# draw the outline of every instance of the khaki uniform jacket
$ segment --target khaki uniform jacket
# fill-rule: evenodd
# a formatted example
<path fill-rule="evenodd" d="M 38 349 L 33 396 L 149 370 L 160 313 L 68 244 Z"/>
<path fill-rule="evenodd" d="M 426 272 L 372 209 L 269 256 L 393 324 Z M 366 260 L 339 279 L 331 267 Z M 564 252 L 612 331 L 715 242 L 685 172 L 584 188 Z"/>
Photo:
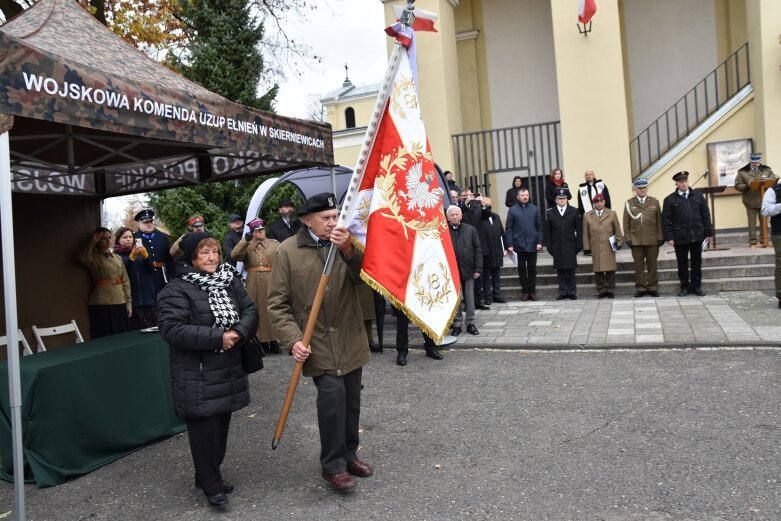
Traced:
<path fill-rule="evenodd" d="M 742 167 L 738 172 L 735 179 L 735 189 L 742 193 L 742 202 L 746 207 L 759 209 L 761 206 L 761 195 L 760 190 L 752 190 L 749 185 L 752 181 L 760 179 L 777 179 L 777 177 L 768 166 L 760 164 L 758 170 L 755 172 L 751 170 L 749 165 Z"/>
<path fill-rule="evenodd" d="M 130 282 L 122 259 L 119 255 L 111 253 L 107 254 L 88 245 L 79 257 L 79 262 L 89 269 L 94 285 L 88 301 L 88 305 L 112 305 L 123 304 L 130 305 L 132 302 Z M 116 284 L 96 284 L 98 280 L 111 280 L 117 282 Z"/>
<path fill-rule="evenodd" d="M 583 246 L 591 251 L 594 272 L 603 272 L 616 271 L 617 267 L 615 255 L 608 238 L 615 235 L 618 248 L 623 245 L 623 237 L 617 214 L 612 210 L 605 208 L 600 219 L 597 215 L 596 210 L 591 210 L 585 213 L 583 219 Z"/>
<path fill-rule="evenodd" d="M 651 246 L 658 245 L 663 239 L 662 212 L 662 204 L 655 198 L 647 195 L 642 205 L 637 197 L 633 197 L 627 201 L 624 208 L 623 221 L 623 229 L 626 241 L 631 242 L 633 246 Z"/>
<path fill-rule="evenodd" d="M 351 260 L 346 260 L 337 252 L 321 308 L 316 323 L 311 343 L 311 354 L 304 364 L 302 373 L 306 376 L 318 376 L 324 374 L 342 376 L 366 364 L 370 358 L 367 335 L 364 326 L 364 321 L 355 288 L 362 283 L 359 276 L 363 254 L 357 247 Z M 303 339 L 303 334 L 322 273 L 328 249 L 320 247 L 312 238 L 307 227 L 303 225 L 296 235 L 280 244 L 277 251 L 268 298 L 268 304 L 274 330 L 280 343 L 290 351 L 295 343 Z"/>
<path fill-rule="evenodd" d="M 270 285 L 271 271 L 248 271 L 246 288 L 250 297 L 256 305 L 258 310 L 259 320 L 257 335 L 262 342 L 267 342 L 276 339 L 272 330 L 267 300 Z M 280 243 L 275 240 L 266 238 L 264 245 L 254 240 L 247 242 L 243 237 L 230 253 L 232 259 L 239 260 L 245 263 L 245 268 L 258 267 L 272 268 L 275 254 Z"/>

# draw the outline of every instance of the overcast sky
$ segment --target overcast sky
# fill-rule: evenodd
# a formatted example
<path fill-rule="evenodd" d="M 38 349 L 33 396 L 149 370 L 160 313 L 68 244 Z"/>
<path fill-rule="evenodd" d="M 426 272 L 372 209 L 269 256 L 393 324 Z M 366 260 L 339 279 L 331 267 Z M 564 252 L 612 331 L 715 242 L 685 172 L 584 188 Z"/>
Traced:
<path fill-rule="evenodd" d="M 304 42 L 315 55 L 322 56 L 321 63 L 311 63 L 300 78 L 291 75 L 281 83 L 276 108 L 279 115 L 307 118 L 309 101 L 313 97 L 318 99 L 340 87 L 345 77 L 345 62 L 349 68 L 349 79 L 358 86 L 381 83 L 387 63 L 386 43 L 388 38 L 384 31 L 385 25 L 383 4 L 378 0 L 330 0 L 318 3 L 318 8 L 307 23 L 291 28 L 290 33 L 295 40 Z M 400 0 L 399 5 L 406 4 Z"/>

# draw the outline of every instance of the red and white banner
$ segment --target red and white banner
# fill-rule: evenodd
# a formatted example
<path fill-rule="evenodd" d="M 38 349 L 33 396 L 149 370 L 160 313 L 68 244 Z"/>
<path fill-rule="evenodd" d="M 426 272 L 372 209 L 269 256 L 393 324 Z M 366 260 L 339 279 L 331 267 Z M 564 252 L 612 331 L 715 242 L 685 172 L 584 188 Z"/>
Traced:
<path fill-rule="evenodd" d="M 589 22 L 595 14 L 597 9 L 596 5 L 595 0 L 579 0 L 578 17 L 578 22 L 585 24 Z"/>
<path fill-rule="evenodd" d="M 444 189 L 440 186 L 421 115 L 416 88 L 407 52 L 402 52 L 398 68 L 370 151 L 347 226 L 364 254 L 361 278 L 386 298 L 439 344 L 452 321 L 459 303 L 460 283 L 456 261 L 443 208 Z"/>
<path fill-rule="evenodd" d="M 415 18 L 412 28 L 415 32 L 419 31 L 438 32 L 434 25 L 434 24 L 437 19 L 438 15 L 433 12 L 423 10 L 416 7 L 413 11 Z M 405 7 L 393 5 L 392 7 L 396 21 L 400 21 Z"/>

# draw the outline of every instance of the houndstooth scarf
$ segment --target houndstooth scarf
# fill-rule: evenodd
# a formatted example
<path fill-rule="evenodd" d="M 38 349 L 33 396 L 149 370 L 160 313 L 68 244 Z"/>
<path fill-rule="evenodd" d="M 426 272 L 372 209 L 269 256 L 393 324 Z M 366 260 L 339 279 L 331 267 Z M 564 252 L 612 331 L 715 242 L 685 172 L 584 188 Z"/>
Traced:
<path fill-rule="evenodd" d="M 215 318 L 215 323 L 213 327 L 219 327 L 226 330 L 238 323 L 240 318 L 236 306 L 228 294 L 227 290 L 234 278 L 240 274 L 229 264 L 223 262 L 214 273 L 190 272 L 182 275 L 182 279 L 193 284 L 208 293 L 208 300 L 210 308 Z"/>

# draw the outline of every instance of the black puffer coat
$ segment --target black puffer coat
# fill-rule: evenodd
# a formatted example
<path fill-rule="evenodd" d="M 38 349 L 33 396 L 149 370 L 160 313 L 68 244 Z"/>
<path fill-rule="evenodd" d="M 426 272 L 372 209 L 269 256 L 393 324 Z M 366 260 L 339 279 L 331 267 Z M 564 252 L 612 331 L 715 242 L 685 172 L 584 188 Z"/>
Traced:
<path fill-rule="evenodd" d="M 211 327 L 216 322 L 208 303 L 208 293 L 189 282 L 177 278 L 170 282 L 158 295 L 159 331 L 170 347 L 170 361 L 173 397 L 177 415 L 184 419 L 201 418 L 238 410 L 249 404 L 248 379 L 241 366 L 241 347 L 237 346 L 221 353 L 223 329 Z M 227 290 L 238 310 L 240 320 L 232 329 L 238 332 L 244 340 L 248 338 L 257 331 L 258 315 L 256 307 L 248 295 L 240 278 L 236 277 Z M 192 271 L 187 265 L 184 271 Z"/>

